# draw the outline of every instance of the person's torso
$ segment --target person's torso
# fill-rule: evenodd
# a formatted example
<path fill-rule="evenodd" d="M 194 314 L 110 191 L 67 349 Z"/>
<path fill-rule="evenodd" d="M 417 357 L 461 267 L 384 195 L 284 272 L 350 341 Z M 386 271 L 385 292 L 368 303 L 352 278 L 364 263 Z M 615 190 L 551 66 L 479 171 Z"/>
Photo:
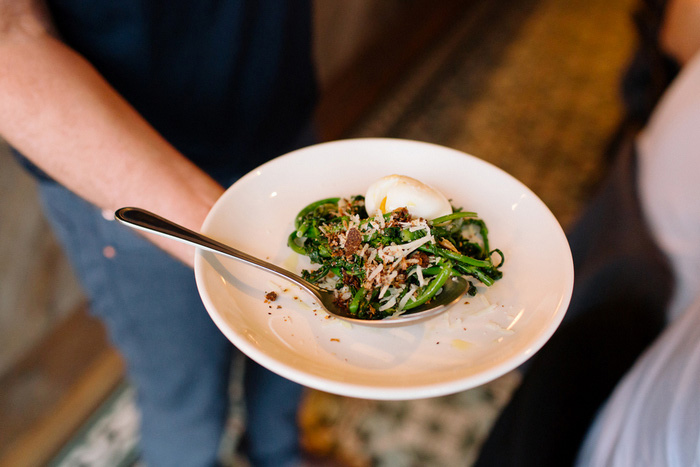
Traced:
<path fill-rule="evenodd" d="M 244 173 L 284 149 L 308 123 L 314 105 L 315 83 L 311 55 L 311 6 L 305 1 L 286 2 L 235 0 L 123 0 L 116 2 L 109 0 L 49 0 L 49 7 L 57 29 L 63 40 L 89 60 L 106 79 L 162 134 L 183 153 L 207 170 L 217 170 L 235 163 L 238 173 Z"/>

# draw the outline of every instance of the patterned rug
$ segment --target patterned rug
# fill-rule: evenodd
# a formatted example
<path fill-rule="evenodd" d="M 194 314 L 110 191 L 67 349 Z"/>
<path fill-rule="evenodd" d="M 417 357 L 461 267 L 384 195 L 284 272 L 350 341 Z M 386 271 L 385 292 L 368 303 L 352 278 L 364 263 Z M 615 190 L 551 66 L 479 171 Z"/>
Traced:
<path fill-rule="evenodd" d="M 630 54 L 634 39 L 629 15 L 634 4 L 631 0 L 516 0 L 504 7 L 486 2 L 458 21 L 458 25 L 380 102 L 350 136 L 384 136 L 427 141 L 459 149 L 497 165 L 529 186 L 548 205 L 564 227 L 570 224 L 588 198 L 605 170 L 604 150 L 620 116 L 618 80 Z M 508 400 L 520 377 L 516 371 L 481 387 L 445 397 L 401 402 L 382 402 L 347 398 L 309 390 L 300 413 L 304 447 L 312 454 L 351 467 L 378 466 L 394 467 L 470 465 L 500 409 Z M 54 465 L 68 466 L 97 465 L 132 465 L 137 462 L 138 414 L 134 407 L 132 389 L 123 386 L 55 460 Z M 243 428 L 240 406 L 235 404 L 224 449 L 229 464 L 246 465 L 245 460 L 234 455 L 236 442 Z M 233 397 L 241 396 L 234 384 Z"/>

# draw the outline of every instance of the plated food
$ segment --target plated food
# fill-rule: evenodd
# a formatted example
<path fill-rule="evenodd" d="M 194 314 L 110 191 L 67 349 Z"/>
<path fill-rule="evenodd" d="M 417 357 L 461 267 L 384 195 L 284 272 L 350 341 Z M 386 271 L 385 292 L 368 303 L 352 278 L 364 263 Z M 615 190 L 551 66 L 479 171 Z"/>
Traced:
<path fill-rule="evenodd" d="M 477 283 L 488 287 L 501 278 L 504 255 L 499 249 L 491 249 L 486 224 L 476 213 L 453 208 L 445 196 L 433 188 L 409 177 L 391 174 L 371 184 L 365 196 L 355 195 L 349 198 L 327 198 L 310 203 L 297 214 L 288 244 L 295 252 L 308 257 L 319 268 L 302 270 L 302 277 L 335 294 L 335 303 L 355 318 L 371 320 L 397 316 L 429 302 L 439 295 L 446 281 L 452 276 L 469 276 L 472 281 L 467 292 L 471 297 L 477 294 Z"/>
<path fill-rule="evenodd" d="M 482 384 L 508 372 L 529 358 L 549 339 L 566 312 L 573 285 L 573 265 L 566 237 L 555 217 L 531 190 L 497 167 L 461 151 L 422 142 L 392 139 L 354 139 L 320 144 L 289 153 L 263 165 L 238 180 L 215 204 L 202 227 L 203 233 L 296 273 L 315 268 L 306 256 L 295 254 L 286 244 L 297 212 L 312 201 L 361 193 L 368 182 L 368 174 L 404 174 L 436 188 L 453 202 L 477 213 L 488 224 L 489 244 L 503 250 L 506 260 L 500 269 L 504 276 L 489 287 L 477 286 L 477 296 L 466 296 L 437 317 L 399 327 L 383 328 L 350 324 L 319 311 L 301 290 L 244 263 L 199 251 L 195 258 L 195 275 L 202 299 L 213 321 L 238 349 L 261 365 L 289 379 L 323 391 L 359 398 L 398 400 L 445 395 Z M 260 299 L 271 291 L 278 292 L 274 303 Z M 381 206 L 385 196 L 377 195 L 374 205 Z M 388 196 L 384 207 L 390 207 L 393 196 Z"/>

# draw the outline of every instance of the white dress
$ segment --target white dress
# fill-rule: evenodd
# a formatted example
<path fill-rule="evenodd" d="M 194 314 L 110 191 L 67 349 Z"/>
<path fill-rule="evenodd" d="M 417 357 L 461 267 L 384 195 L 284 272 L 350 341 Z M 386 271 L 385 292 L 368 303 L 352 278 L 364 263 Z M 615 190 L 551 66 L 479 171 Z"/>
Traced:
<path fill-rule="evenodd" d="M 598 415 L 585 440 L 577 462 L 578 466 L 700 466 L 700 53 L 686 65 L 662 98 L 649 123 L 637 141 L 640 197 L 643 211 L 653 236 L 670 260 L 677 285 L 668 310 L 669 325 L 624 377 Z"/>

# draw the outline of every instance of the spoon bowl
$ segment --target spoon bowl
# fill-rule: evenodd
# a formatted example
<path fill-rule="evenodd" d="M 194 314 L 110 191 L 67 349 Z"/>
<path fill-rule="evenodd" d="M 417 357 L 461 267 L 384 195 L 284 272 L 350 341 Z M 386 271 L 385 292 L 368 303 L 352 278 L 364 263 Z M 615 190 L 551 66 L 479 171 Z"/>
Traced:
<path fill-rule="evenodd" d="M 202 234 L 188 229 L 153 213 L 140 208 L 130 207 L 125 207 L 115 211 L 115 218 L 123 224 L 135 229 L 153 233 L 190 244 L 203 249 L 235 259 L 267 271 L 294 283 L 313 296 L 326 312 L 334 317 L 360 325 L 385 327 L 411 324 L 438 315 L 457 302 L 467 290 L 468 284 L 463 277 L 453 277 L 447 281 L 440 293 L 430 302 L 407 311 L 402 314 L 378 320 L 359 319 L 351 315 L 348 311 L 337 306 L 333 292 L 324 290 L 297 275 L 278 266 L 250 255 Z"/>

